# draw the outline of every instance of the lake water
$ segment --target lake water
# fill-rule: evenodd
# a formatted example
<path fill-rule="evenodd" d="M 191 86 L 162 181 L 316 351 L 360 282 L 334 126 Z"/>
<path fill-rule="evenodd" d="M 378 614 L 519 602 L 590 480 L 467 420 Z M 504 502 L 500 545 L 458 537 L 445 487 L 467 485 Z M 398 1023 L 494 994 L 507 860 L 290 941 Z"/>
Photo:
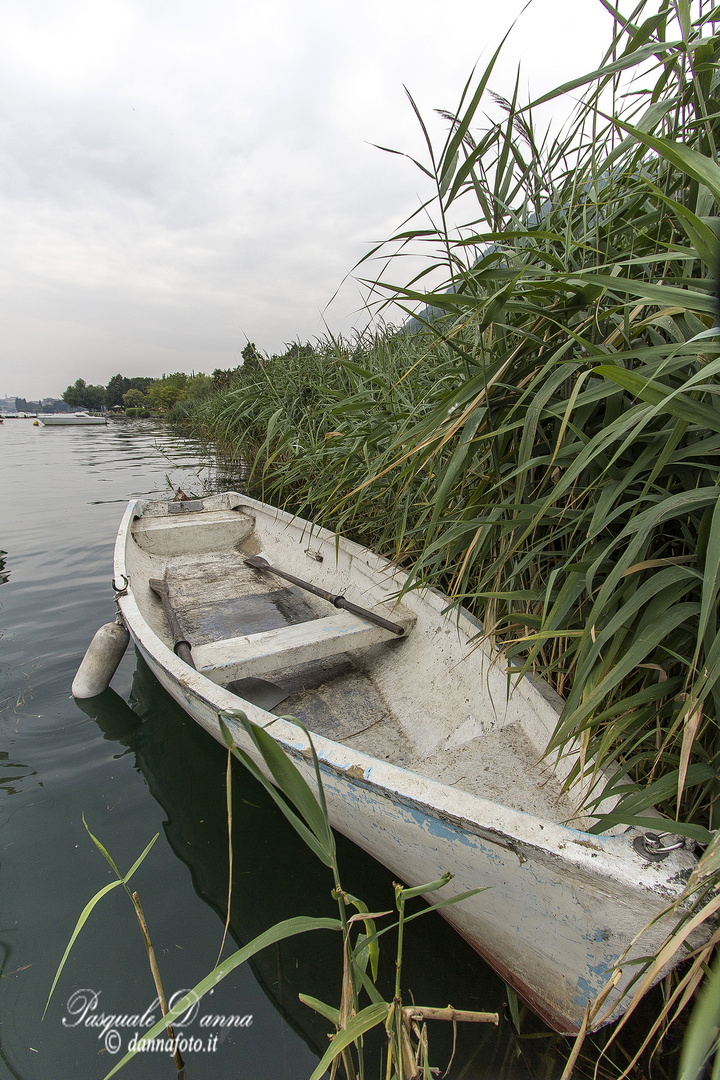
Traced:
<path fill-rule="evenodd" d="M 106 1076 L 138 1027 L 121 1021 L 152 1011 L 155 992 L 132 904 L 119 887 L 97 905 L 77 939 L 42 1020 L 53 977 L 83 906 L 115 877 L 82 823 L 100 840 L 124 873 L 157 833 L 158 839 L 131 882 L 141 899 L 168 997 L 193 985 L 215 966 L 226 912 L 227 848 L 224 783 L 225 752 L 181 712 L 129 649 L 106 695 L 81 707 L 70 696 L 71 679 L 96 628 L 114 618 L 111 573 L 113 543 L 124 506 L 132 496 L 162 496 L 179 486 L 192 495 L 222 481 L 203 448 L 150 421 L 114 422 L 103 428 L 42 428 L 27 420 L 7 420 L 0 428 L 0 548 L 6 552 L 0 578 L 1 831 L 0 836 L 0 1075 L 28 1080 L 76 1080 Z M 334 934 L 325 932 L 293 939 L 235 970 L 201 1005 L 183 1033 L 196 1044 L 186 1055 L 188 1080 L 305 1080 L 327 1046 L 328 1024 L 297 1000 L 300 990 L 337 1006 L 340 994 L 340 948 Z M 451 1078 L 559 1077 L 568 1047 L 521 1007 L 523 1039 L 518 1041 L 506 1016 L 506 987 L 439 917 L 430 915 L 407 926 L 403 985 L 417 1003 L 501 1012 L 500 1027 L 461 1025 Z M 281 919 L 301 914 L 336 916 L 328 872 L 300 842 L 262 790 L 237 767 L 234 778 L 234 865 L 231 934 L 241 945 Z M 345 888 L 379 911 L 392 907 L 392 878 L 384 869 L 339 837 Z M 176 1076 L 169 1055 L 139 1054 L 120 1075 L 146 1078 Z M 444 1069 L 453 1051 L 451 1025 L 433 1024 L 430 1034 L 431 1061 Z M 385 946 L 383 988 L 390 993 L 394 956 Z M 89 1022 L 103 1012 L 122 1018 L 104 1032 Z M 243 1027 L 229 1026 L 235 1018 L 252 1017 Z M 223 955 L 237 947 L 230 939 Z"/>

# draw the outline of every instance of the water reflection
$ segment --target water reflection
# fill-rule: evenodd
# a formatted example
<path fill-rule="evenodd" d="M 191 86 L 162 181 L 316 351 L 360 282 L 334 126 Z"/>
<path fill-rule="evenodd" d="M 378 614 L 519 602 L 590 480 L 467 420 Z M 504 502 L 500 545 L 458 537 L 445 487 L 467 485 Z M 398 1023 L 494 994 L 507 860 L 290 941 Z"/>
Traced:
<path fill-rule="evenodd" d="M 19 974 L 22 968 L 10 971 L 11 964 L 10 964 L 12 949 L 9 943 L 0 939 L 0 978 L 7 979 L 14 975 Z M 6 1075 L 14 1080 L 24 1080 L 22 1074 L 15 1068 L 14 1064 L 5 1050 L 4 1046 L 0 1040 L 0 1058 L 6 1071 Z"/>
<path fill-rule="evenodd" d="M 7 552 L 3 550 L 0 550 L 0 586 L 8 581 L 11 572 L 6 568 L 6 562 Z"/>
<path fill-rule="evenodd" d="M 28 777 L 37 775 L 36 770 L 32 769 L 28 765 L 10 762 L 8 752 L 2 751 L 0 755 L 0 784 L 0 790 L 9 795 L 17 794 L 20 789 L 17 785 L 21 781 Z M 11 774 L 6 776 L 5 769 L 11 770 Z"/>

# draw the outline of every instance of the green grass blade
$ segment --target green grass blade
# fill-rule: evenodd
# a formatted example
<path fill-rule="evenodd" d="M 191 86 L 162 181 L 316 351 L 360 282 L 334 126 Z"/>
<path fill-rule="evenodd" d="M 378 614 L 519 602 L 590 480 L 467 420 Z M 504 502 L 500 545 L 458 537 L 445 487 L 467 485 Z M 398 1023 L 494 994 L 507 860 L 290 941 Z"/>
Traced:
<path fill-rule="evenodd" d="M 157 833 L 148 844 L 141 854 L 122 879 L 126 885 L 144 860 L 154 844 L 158 840 L 159 833 Z"/>
<path fill-rule="evenodd" d="M 301 993 L 298 996 L 300 1001 L 327 1019 L 337 1027 L 340 1027 L 340 1017 L 339 1010 L 332 1006 L 328 1005 L 309 995 Z"/>
<path fill-rule="evenodd" d="M 377 979 L 379 959 L 379 948 L 377 942 L 377 934 L 375 920 L 371 917 L 363 919 L 366 932 L 366 937 L 358 941 L 356 952 L 369 951 L 369 956 L 373 981 Z M 369 915 L 369 910 L 365 902 L 350 894 L 346 894 L 349 902 L 364 916 Z M 364 941 L 369 942 L 366 950 Z"/>
<path fill-rule="evenodd" d="M 320 808 L 322 823 L 318 822 L 318 827 L 322 829 L 322 835 L 329 851 L 335 853 L 335 842 L 329 819 L 319 760 L 310 731 L 302 721 L 292 716 L 283 716 L 284 720 L 297 726 L 303 731 L 308 741 L 315 773 L 317 790 L 317 802 Z"/>
<path fill-rule="evenodd" d="M 253 723 L 243 714 L 238 714 L 238 718 L 261 754 L 277 785 L 302 816 L 315 835 L 319 843 L 327 845 L 329 833 L 326 814 L 304 778 L 275 739 L 263 728 Z"/>
<path fill-rule="evenodd" d="M 59 965 L 55 974 L 43 1013 L 43 1019 L 49 1005 L 53 993 L 72 947 L 81 930 L 95 906 L 105 895 L 122 884 L 122 880 L 117 880 L 110 883 L 97 892 L 85 906 L 82 910 Z"/>
<path fill-rule="evenodd" d="M 451 872 L 446 872 L 441 878 L 426 884 L 414 887 L 402 889 L 399 895 L 400 899 L 404 902 L 417 896 L 422 895 L 436 891 L 444 887 L 452 878 Z"/>
<path fill-rule="evenodd" d="M 387 1003 L 383 1002 L 369 1005 L 354 1016 L 349 1022 L 346 1028 L 341 1029 L 333 1039 L 330 1046 L 311 1075 L 310 1080 L 319 1080 L 336 1057 L 347 1047 L 353 1043 L 368 1031 L 379 1024 L 384 1022 L 387 1017 L 390 1007 Z"/>
<path fill-rule="evenodd" d="M 434 911 L 438 911 L 461 902 L 484 891 L 492 886 L 484 886 L 475 888 L 437 902 L 421 910 L 410 915 L 405 915 L 404 922 L 406 923 Z"/>
<path fill-rule="evenodd" d="M 668 818 L 646 817 L 619 812 L 602 815 L 587 832 L 598 835 L 617 825 L 622 825 L 655 832 L 662 831 L 675 835 L 687 837 L 701 844 L 708 844 L 713 834 L 701 825 L 684 822 L 678 822 Z"/>
<path fill-rule="evenodd" d="M 520 1018 L 519 1005 L 517 995 L 513 989 L 506 982 L 505 988 L 508 999 L 508 1007 L 516 1032 L 520 1034 Z"/>
<path fill-rule="evenodd" d="M 720 1026 L 720 956 L 716 956 L 710 976 L 706 981 L 691 1016 L 683 1042 L 678 1076 L 678 1080 L 698 1080 L 706 1074 L 706 1065 L 717 1045 L 718 1033 Z"/>
<path fill-rule="evenodd" d="M 662 157 L 688 176 L 707 187 L 716 202 L 720 202 L 720 166 L 709 157 L 686 145 L 669 139 L 655 136 L 617 118 L 613 121 L 622 129 L 645 145 L 653 149 Z"/>
<path fill-rule="evenodd" d="M 596 80 L 608 81 L 610 76 L 629 70 L 650 59 L 657 55 L 660 50 L 659 44 L 649 44 L 627 55 L 623 55 L 617 60 L 594 70 L 584 75 L 565 82 L 556 88 L 533 100 L 527 108 L 532 109 L 580 87 Z M 683 43 L 679 40 L 664 44 L 663 51 L 671 49 Z"/>
<path fill-rule="evenodd" d="M 124 877 L 119 872 L 114 862 L 103 846 L 91 832 L 83 815 L 82 819 L 87 831 L 98 848 L 110 864 L 118 876 L 118 880 L 110 883 L 97 892 L 84 907 L 79 917 L 54 977 L 43 1013 L 44 1017 L 56 986 L 72 947 L 77 937 L 92 911 L 99 901 L 108 893 L 120 885 L 127 887 L 127 883 L 141 864 L 158 838 L 159 834 L 155 835 L 138 858 L 132 865 Z"/>
<path fill-rule="evenodd" d="M 720 499 L 713 510 L 709 536 L 707 542 L 704 561 L 702 591 L 702 599 L 697 631 L 697 645 L 693 663 L 697 663 L 701 643 L 705 636 L 711 617 L 715 617 L 720 589 Z"/>
<path fill-rule="evenodd" d="M 692 873 L 689 883 L 689 888 L 694 888 L 701 882 L 716 874 L 720 868 L 720 832 L 716 832 L 712 840 Z"/>
<path fill-rule="evenodd" d="M 598 365 L 595 369 L 596 373 L 618 384 L 635 396 L 684 421 L 705 426 L 714 431 L 720 432 L 720 410 L 716 410 L 702 402 L 689 399 L 678 390 L 673 390 L 660 383 L 646 379 L 634 372 L 617 365 Z"/>
<path fill-rule="evenodd" d="M 166 1031 L 167 1026 L 205 995 L 212 990 L 228 975 L 240 965 L 268 946 L 298 934 L 316 930 L 326 930 L 341 931 L 340 921 L 335 919 L 306 917 L 302 916 L 282 921 L 260 935 L 226 959 L 201 980 L 152 1027 L 143 1036 L 144 1042 L 149 1042 Z M 103 1079 L 108 1080 L 127 1064 L 138 1051 L 133 1049 L 127 1053 Z"/>
<path fill-rule="evenodd" d="M 439 187 L 442 195 L 449 185 L 458 160 L 459 150 L 462 143 L 467 134 L 485 92 L 490 77 L 507 38 L 511 31 L 512 27 L 505 35 L 485 69 L 474 92 L 471 100 L 462 118 L 458 122 L 445 150 L 440 166 Z"/>
<path fill-rule="evenodd" d="M 109 853 L 103 845 L 93 834 L 88 826 L 83 812 L 82 817 L 82 821 L 85 828 L 93 842 L 111 867 L 122 884 L 123 881 L 123 877 Z"/>
<path fill-rule="evenodd" d="M 294 812 L 286 800 L 248 754 L 235 744 L 231 733 L 220 715 L 219 721 L 220 727 L 226 742 L 232 753 L 264 788 L 287 819 L 306 844 L 323 863 L 329 867 L 333 867 L 334 850 L 329 850 L 327 845 L 321 842 L 314 833 L 305 823 L 299 815 Z"/>

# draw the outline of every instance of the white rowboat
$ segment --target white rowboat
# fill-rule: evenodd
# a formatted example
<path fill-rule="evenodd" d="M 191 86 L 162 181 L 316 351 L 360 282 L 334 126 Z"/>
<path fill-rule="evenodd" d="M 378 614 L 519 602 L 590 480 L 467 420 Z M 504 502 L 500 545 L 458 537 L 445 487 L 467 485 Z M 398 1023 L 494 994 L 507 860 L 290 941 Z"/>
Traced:
<path fill-rule="evenodd" d="M 113 563 L 119 610 L 132 639 L 161 684 L 191 717 L 220 742 L 219 711 L 242 708 L 253 723 L 266 725 L 272 718 L 246 689 L 256 680 L 271 679 L 286 697 L 274 712 L 299 717 L 313 733 L 332 824 L 411 887 L 435 880 L 448 870 L 454 875 L 441 897 L 483 886 L 491 888 L 444 911 L 445 917 L 554 1030 L 570 1035 L 580 1027 L 588 1000 L 594 1000 L 634 937 L 680 895 L 696 861 L 689 843 L 655 860 L 643 855 L 641 832 L 618 825 L 616 833 L 591 834 L 588 821 L 578 817 L 579 792 L 560 790 L 573 761 L 566 758 L 554 769 L 541 759 L 563 703 L 544 682 L 524 678 L 509 693 L 506 674 L 488 646 L 478 645 L 479 625 L 466 613 L 445 614 L 449 601 L 437 591 L 409 591 L 396 601 L 406 577 L 387 561 L 352 542 L 245 496 L 226 492 L 199 502 L 131 502 L 119 530 Z M 247 558 L 260 555 L 271 565 L 394 622 L 402 636 L 351 612 L 340 610 L 270 572 L 247 565 Z M 288 721 L 278 720 L 268 729 L 313 785 L 314 775 L 304 732 Z M 646 932 L 627 958 L 653 953 L 674 926 L 666 916 Z M 628 1007 L 621 994 L 637 968 L 626 967 L 597 1022 L 616 1019 Z M 162 580 L 182 634 L 170 629 L 167 612 L 149 581 Z M 230 724 L 236 743 L 262 764 L 241 724 Z M 191 644 L 195 671 L 172 650 L 178 635 Z"/>

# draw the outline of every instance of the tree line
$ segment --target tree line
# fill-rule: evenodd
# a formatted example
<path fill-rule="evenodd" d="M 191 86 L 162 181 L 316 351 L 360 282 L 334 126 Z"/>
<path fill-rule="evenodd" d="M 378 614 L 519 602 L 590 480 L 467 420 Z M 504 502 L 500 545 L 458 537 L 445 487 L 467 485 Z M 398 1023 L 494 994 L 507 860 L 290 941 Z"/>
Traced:
<path fill-rule="evenodd" d="M 83 378 L 78 378 L 74 384 L 69 385 L 62 395 L 63 401 L 72 408 L 81 408 L 93 410 L 99 410 L 103 408 L 123 407 L 125 403 L 124 398 L 125 394 L 132 389 L 143 396 L 155 380 L 148 377 L 139 377 L 129 378 L 118 373 L 110 379 L 107 386 L 87 384 Z"/>
<path fill-rule="evenodd" d="M 105 386 L 88 384 L 80 377 L 63 392 L 62 399 L 70 407 L 99 411 L 103 409 L 139 409 L 154 413 L 165 413 L 182 399 L 205 396 L 215 392 L 213 376 L 176 372 L 157 379 L 143 376 L 127 377 L 121 374 L 114 375 Z"/>
<path fill-rule="evenodd" d="M 63 392 L 62 399 L 69 407 L 96 411 L 116 409 L 132 410 L 131 416 L 139 410 L 143 413 L 163 414 L 169 412 L 181 401 L 202 399 L 227 390 L 259 366 L 289 357 L 312 355 L 313 347 L 309 344 L 288 344 L 284 356 L 263 357 L 252 342 L 248 342 L 241 354 L 243 363 L 234 368 L 215 369 L 211 375 L 177 372 L 156 378 L 142 376 L 128 377 L 121 374 L 114 375 L 105 386 L 89 384 L 80 377 Z"/>

